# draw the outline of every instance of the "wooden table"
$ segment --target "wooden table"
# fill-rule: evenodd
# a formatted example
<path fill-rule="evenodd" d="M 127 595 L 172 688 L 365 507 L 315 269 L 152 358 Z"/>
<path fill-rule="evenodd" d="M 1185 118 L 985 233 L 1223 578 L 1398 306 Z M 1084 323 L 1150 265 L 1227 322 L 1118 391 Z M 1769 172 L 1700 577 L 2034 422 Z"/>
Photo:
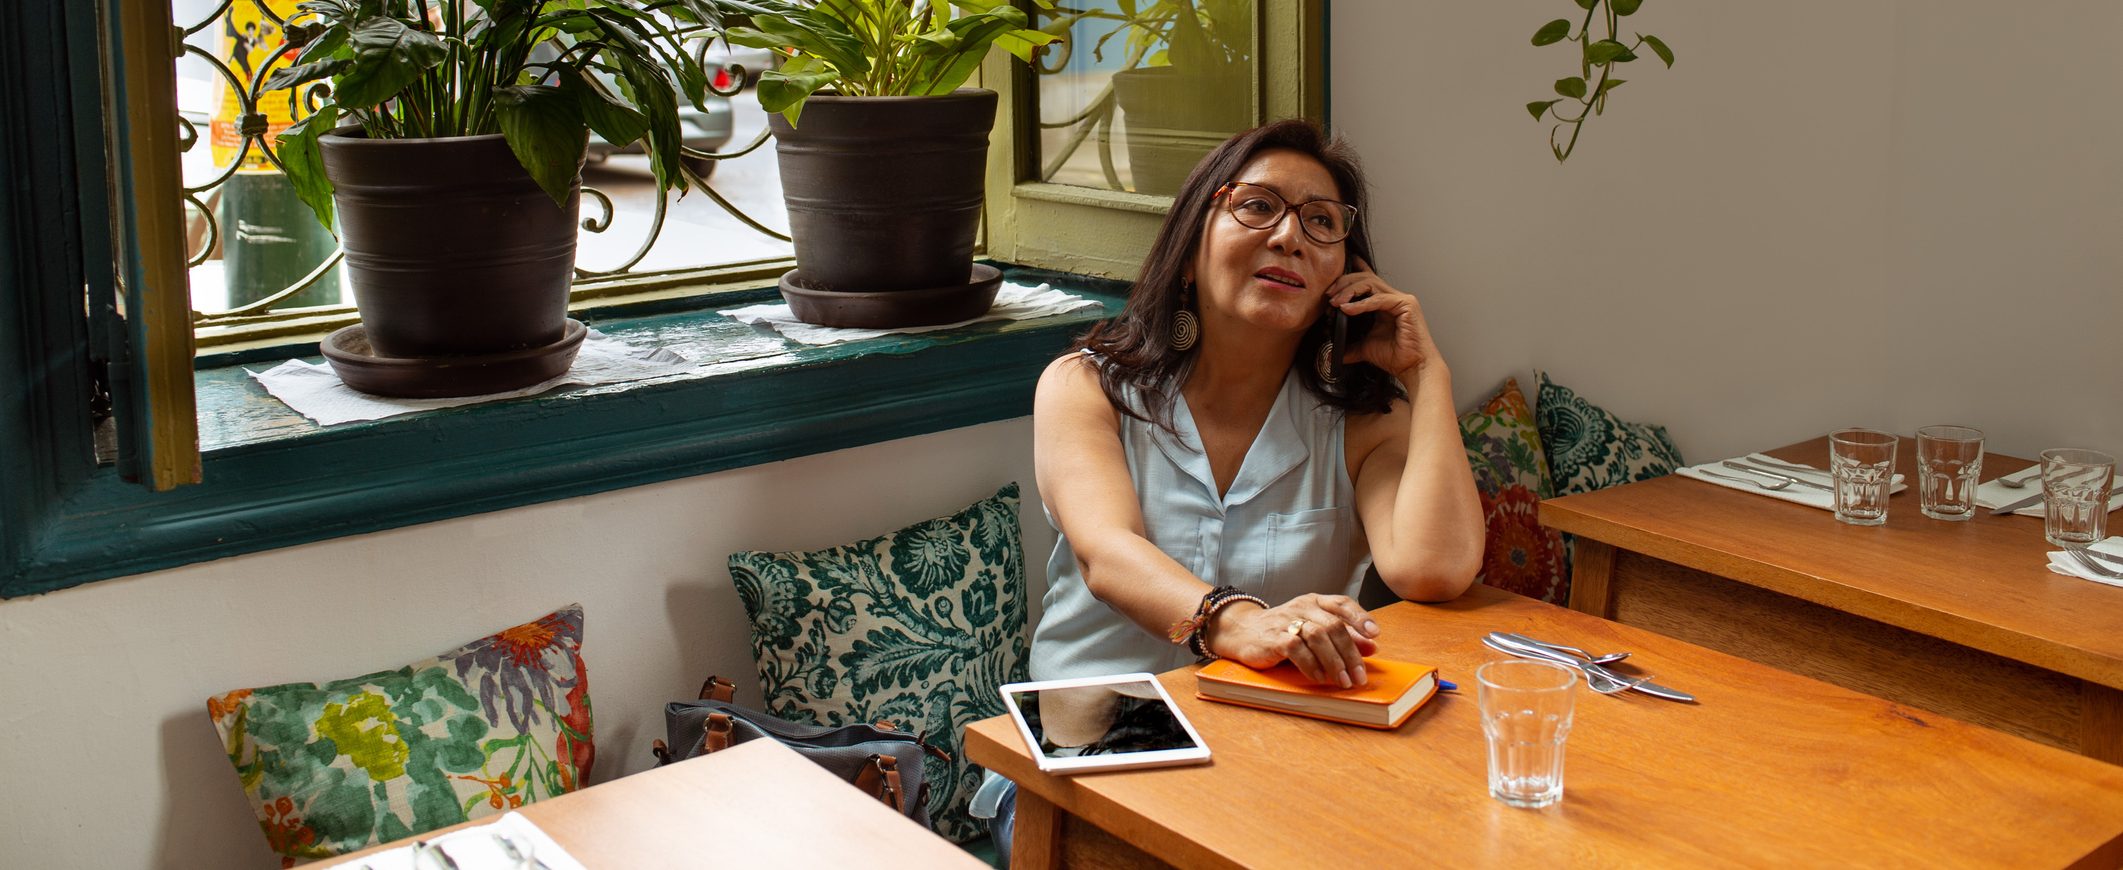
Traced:
<path fill-rule="evenodd" d="M 2041 518 L 1987 514 L 1965 522 L 1932 521 L 1918 510 L 1912 442 L 1905 438 L 1897 461 L 1913 485 L 1891 499 L 1887 524 L 1865 528 L 1835 522 L 1829 512 L 1674 476 L 1543 502 L 1542 524 L 1577 535 L 1570 607 L 1977 724 L 2123 764 L 2123 590 L 2048 572 Z M 1766 452 L 1780 459 L 1826 468 L 1826 437 Z M 2027 468 L 2029 460 L 1993 454 L 1984 457 L 1985 480 Z"/>
<path fill-rule="evenodd" d="M 1940 717 L 1669 638 L 1485 587 L 1477 587 L 1457 601 L 1438 605 L 1396 604 L 1374 612 L 1383 630 L 1381 655 L 1437 665 L 1462 690 L 1437 696 L 1396 731 L 1378 731 L 1197 700 L 1190 668 L 1161 677 L 1211 748 L 1215 760 L 1206 766 L 1058 777 L 1040 773 L 1010 722 L 1000 717 L 974 724 L 967 732 L 968 757 L 1021 783 L 1012 863 L 1024 870 L 1063 866 L 1154 866 L 1158 859 L 1184 867 L 1619 866 L 1750 864 L 1765 866 L 2115 866 L 2123 861 L 2123 769 L 2002 733 Z M 1601 651 L 1626 649 L 1662 682 L 1697 694 L 1699 704 L 1679 704 L 1632 693 L 1611 698 L 1580 691 L 1567 751 L 1565 797 L 1547 810 L 1513 809 L 1489 797 L 1473 670 L 1494 657 L 1478 639 L 1493 630 L 1509 630 Z"/>
<path fill-rule="evenodd" d="M 586 868 L 739 867 L 984 868 L 988 865 L 835 777 L 799 754 L 771 740 L 755 740 L 709 755 L 635 774 L 527 805 L 520 810 Z M 403 841 L 357 853 L 364 856 L 400 845 Z M 445 829 L 450 831 L 489 820 L 477 820 Z"/>

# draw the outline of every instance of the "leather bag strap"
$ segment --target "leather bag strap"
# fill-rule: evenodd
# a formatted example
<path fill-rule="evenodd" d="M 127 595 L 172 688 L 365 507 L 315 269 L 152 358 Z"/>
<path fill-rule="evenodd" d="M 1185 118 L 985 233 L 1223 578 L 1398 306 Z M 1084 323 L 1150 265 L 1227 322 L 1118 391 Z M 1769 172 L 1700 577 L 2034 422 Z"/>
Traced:
<path fill-rule="evenodd" d="M 704 730 L 701 754 L 713 753 L 728 748 L 731 744 L 734 727 L 733 717 L 726 713 L 716 712 L 709 715 Z"/>
<path fill-rule="evenodd" d="M 897 813 L 902 811 L 903 791 L 895 757 L 881 754 L 872 754 L 867 765 L 859 771 L 853 784 L 863 792 L 877 798 Z"/>
<path fill-rule="evenodd" d="M 718 676 L 711 676 L 702 686 L 699 693 L 699 699 L 728 703 L 734 701 L 735 684 Z"/>

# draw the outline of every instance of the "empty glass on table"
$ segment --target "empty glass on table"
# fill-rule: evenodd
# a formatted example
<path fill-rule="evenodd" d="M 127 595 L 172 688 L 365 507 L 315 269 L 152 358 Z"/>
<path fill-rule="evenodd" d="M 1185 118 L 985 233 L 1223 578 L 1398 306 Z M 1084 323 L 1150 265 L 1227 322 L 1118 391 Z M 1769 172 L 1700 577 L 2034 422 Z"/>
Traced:
<path fill-rule="evenodd" d="M 1983 458 L 1983 432 L 1972 427 L 1939 425 L 1920 428 L 1916 435 L 1916 458 L 1921 513 L 1930 518 L 1952 521 L 1964 521 L 1973 517 L 1976 510 L 1975 494 Z"/>
<path fill-rule="evenodd" d="M 2098 542 L 2105 537 L 2111 487 L 2116 461 L 2114 457 L 2098 451 L 2066 448 L 2046 450 L 2041 453 L 2045 511 L 2045 537 L 2050 543 L 2060 546 L 2084 546 Z"/>
<path fill-rule="evenodd" d="M 1856 525 L 1880 525 L 1886 522 L 1898 441 L 1896 435 L 1872 429 L 1852 428 L 1833 432 L 1830 436 L 1830 467 L 1834 491 L 1834 514 L 1838 521 Z"/>
<path fill-rule="evenodd" d="M 1493 797 L 1514 807 L 1535 808 L 1550 806 L 1562 798 L 1564 782 L 1564 745 L 1573 721 L 1576 672 L 1561 665 L 1520 659 L 1505 659 L 1486 663 L 1477 669 L 1478 701 L 1487 748 L 1489 790 Z"/>

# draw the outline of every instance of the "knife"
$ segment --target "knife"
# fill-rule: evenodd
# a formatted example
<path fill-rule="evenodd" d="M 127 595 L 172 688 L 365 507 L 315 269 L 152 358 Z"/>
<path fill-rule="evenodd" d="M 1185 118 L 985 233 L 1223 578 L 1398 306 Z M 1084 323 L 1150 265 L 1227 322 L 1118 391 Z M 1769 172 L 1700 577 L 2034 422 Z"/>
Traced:
<path fill-rule="evenodd" d="M 2033 495 L 2001 506 L 1993 509 L 1989 512 L 1994 516 L 2011 514 L 2019 510 L 2042 503 L 2046 493 L 2038 492 Z"/>
<path fill-rule="evenodd" d="M 2038 492 L 2036 494 L 1991 510 L 1991 515 L 2003 515 L 2012 513 L 2018 510 L 2033 506 L 2042 502 L 2046 493 Z M 2107 494 L 2107 498 L 2112 500 L 2118 495 L 2123 493 L 2123 485 L 2116 485 Z"/>
<path fill-rule="evenodd" d="M 1523 635 L 1499 632 L 1495 636 L 1523 645 L 1528 645 L 1552 652 L 1585 669 L 1592 670 L 1621 683 L 1629 684 L 1632 689 L 1665 699 L 1687 702 L 1693 702 L 1697 699 L 1691 694 L 1648 681 L 1640 682 L 1582 658 L 1564 653 L 1547 644 Z"/>
<path fill-rule="evenodd" d="M 1727 459 L 1720 464 L 1725 467 L 1744 471 L 1758 475 L 1767 476 L 1824 491 L 1833 491 L 1831 486 L 1813 481 Z"/>

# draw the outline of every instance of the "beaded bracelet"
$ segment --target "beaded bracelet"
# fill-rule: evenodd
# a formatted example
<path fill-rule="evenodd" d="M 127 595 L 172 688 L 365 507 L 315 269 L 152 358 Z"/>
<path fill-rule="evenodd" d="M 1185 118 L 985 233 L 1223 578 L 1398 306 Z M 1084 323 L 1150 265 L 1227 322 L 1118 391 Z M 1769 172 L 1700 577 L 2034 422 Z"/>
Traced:
<path fill-rule="evenodd" d="M 1183 645 L 1201 659 L 1207 661 L 1219 658 L 1206 647 L 1205 631 L 1215 613 L 1230 604 L 1239 601 L 1249 601 L 1265 609 L 1268 605 L 1260 598 L 1244 592 L 1233 586 L 1222 586 L 1214 589 L 1205 595 L 1193 615 L 1174 624 L 1168 632 L 1168 639 L 1177 644 Z"/>

